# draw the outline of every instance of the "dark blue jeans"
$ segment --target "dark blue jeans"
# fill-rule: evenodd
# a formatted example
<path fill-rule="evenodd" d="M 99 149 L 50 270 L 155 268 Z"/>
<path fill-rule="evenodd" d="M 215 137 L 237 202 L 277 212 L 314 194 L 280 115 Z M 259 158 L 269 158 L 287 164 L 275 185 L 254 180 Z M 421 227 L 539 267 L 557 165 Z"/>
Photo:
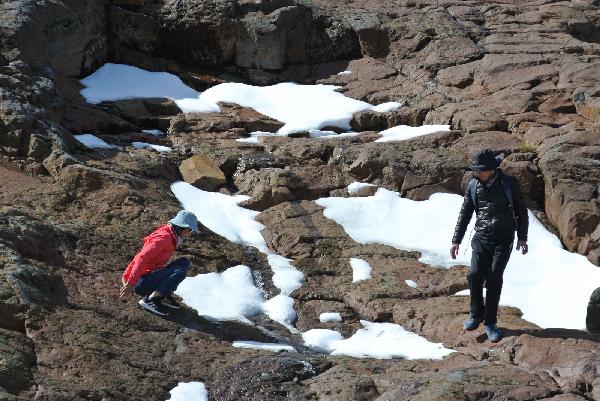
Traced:
<path fill-rule="evenodd" d="M 513 242 L 513 235 L 503 238 L 487 239 L 474 236 L 471 243 L 472 249 L 471 267 L 468 277 L 470 292 L 470 301 L 471 317 L 476 318 L 484 318 L 484 324 L 491 325 L 497 323 L 497 313 L 503 282 L 503 274 L 511 254 Z M 483 288 L 484 282 L 487 290 L 485 305 L 483 299 Z"/>
<path fill-rule="evenodd" d="M 169 296 L 186 277 L 190 264 L 189 258 L 180 258 L 171 262 L 162 269 L 149 273 L 141 277 L 135 287 L 135 293 L 141 296 L 149 295 L 155 291 L 159 292 L 163 297 Z"/>

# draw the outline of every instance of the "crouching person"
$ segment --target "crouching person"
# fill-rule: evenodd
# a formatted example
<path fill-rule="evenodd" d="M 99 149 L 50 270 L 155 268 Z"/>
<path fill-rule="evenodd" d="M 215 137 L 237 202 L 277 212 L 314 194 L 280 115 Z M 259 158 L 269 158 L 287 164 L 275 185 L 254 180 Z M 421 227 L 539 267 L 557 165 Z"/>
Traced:
<path fill-rule="evenodd" d="M 123 286 L 120 291 L 120 297 L 124 296 L 132 291 L 143 297 L 139 302 L 140 306 L 156 314 L 163 316 L 168 315 L 163 307 L 178 309 L 181 305 L 171 296 L 177 287 L 186 277 L 190 264 L 189 258 L 180 258 L 167 263 L 171 259 L 179 244 L 193 233 L 198 232 L 196 215 L 188 211 L 182 210 L 166 224 L 159 227 L 143 240 L 143 247 L 128 265 L 122 277 Z"/>

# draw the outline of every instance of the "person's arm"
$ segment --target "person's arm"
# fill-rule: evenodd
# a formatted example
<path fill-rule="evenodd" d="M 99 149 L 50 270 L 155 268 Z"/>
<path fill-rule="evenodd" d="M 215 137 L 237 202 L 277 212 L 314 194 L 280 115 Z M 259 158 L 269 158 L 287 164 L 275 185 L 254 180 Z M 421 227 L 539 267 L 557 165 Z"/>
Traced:
<path fill-rule="evenodd" d="M 517 224 L 517 239 L 518 249 L 524 244 L 525 246 L 524 253 L 527 253 L 526 245 L 528 238 L 528 225 L 529 227 L 528 213 L 523 194 L 522 193 L 520 185 L 518 181 L 515 177 L 512 177 L 511 182 L 511 189 L 513 197 L 513 206 Z"/>
<path fill-rule="evenodd" d="M 474 211 L 474 207 L 470 192 L 470 186 L 468 186 L 464 196 L 463 201 L 454 233 L 452 241 L 452 244 L 460 244 L 462 241 Z"/>

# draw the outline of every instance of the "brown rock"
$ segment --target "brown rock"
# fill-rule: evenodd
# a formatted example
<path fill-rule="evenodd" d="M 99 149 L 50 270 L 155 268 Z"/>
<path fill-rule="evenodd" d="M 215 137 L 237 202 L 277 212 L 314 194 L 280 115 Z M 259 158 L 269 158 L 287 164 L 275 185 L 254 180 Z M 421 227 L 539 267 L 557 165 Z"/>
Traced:
<path fill-rule="evenodd" d="M 181 175 L 186 182 L 205 190 L 212 191 L 225 184 L 226 180 L 224 173 L 215 162 L 206 156 L 202 155 L 196 155 L 186 159 L 180 164 L 179 169 Z"/>

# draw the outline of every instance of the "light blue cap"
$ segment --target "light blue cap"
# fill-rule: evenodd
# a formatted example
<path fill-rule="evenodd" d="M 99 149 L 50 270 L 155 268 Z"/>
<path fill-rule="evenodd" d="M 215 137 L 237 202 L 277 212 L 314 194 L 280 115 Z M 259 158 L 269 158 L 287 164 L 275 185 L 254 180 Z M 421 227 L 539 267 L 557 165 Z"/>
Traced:
<path fill-rule="evenodd" d="M 191 229 L 193 233 L 198 233 L 197 218 L 193 213 L 186 210 L 182 210 L 178 212 L 175 218 L 172 219 L 168 222 L 177 226 Z"/>

